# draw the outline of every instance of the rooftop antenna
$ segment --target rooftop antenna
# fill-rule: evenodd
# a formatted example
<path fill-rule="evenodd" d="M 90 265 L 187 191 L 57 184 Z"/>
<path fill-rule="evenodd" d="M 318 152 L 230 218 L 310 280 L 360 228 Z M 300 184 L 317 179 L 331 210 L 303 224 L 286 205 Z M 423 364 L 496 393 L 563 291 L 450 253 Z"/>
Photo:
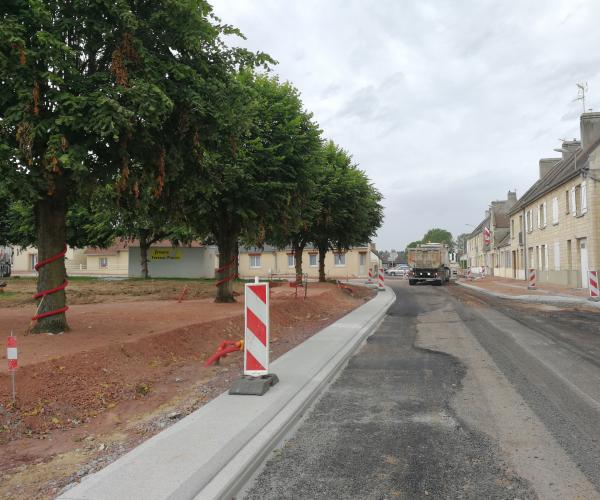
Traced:
<path fill-rule="evenodd" d="M 584 114 L 586 112 L 585 103 L 585 99 L 588 88 L 588 86 L 587 82 L 583 82 L 581 83 L 575 83 L 578 88 L 578 92 L 577 97 L 572 101 L 574 102 L 578 100 L 582 101 L 582 106 Z"/>

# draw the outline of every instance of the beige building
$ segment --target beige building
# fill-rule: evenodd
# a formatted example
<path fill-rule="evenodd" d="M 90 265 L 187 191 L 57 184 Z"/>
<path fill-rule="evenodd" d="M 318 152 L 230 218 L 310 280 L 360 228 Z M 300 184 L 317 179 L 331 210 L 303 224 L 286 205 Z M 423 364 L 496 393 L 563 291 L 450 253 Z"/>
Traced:
<path fill-rule="evenodd" d="M 249 279 L 255 276 L 266 278 L 275 275 L 293 277 L 295 273 L 295 260 L 291 249 L 281 250 L 267 245 L 263 248 L 240 248 L 239 259 L 239 276 L 243 279 Z M 325 260 L 325 275 L 329 279 L 366 278 L 370 267 L 376 274 L 376 269 L 381 266 L 381 261 L 375 252 L 372 243 L 361 247 L 354 247 L 347 251 L 340 252 L 328 251 Z M 318 279 L 319 263 L 318 249 L 308 248 L 304 250 L 302 266 L 303 272 L 308 274 L 310 278 Z"/>
<path fill-rule="evenodd" d="M 539 160 L 539 178 L 510 211 L 511 277 L 525 279 L 527 269 L 536 268 L 538 281 L 555 283 L 580 288 L 588 288 L 588 270 L 600 270 L 600 113 L 586 113 L 581 116 L 581 143 L 575 140 L 564 142 L 562 146 L 562 158 Z"/>
<path fill-rule="evenodd" d="M 499 269 L 501 257 L 499 251 L 500 243 L 505 244 L 506 238 L 509 232 L 509 217 L 508 212 L 514 206 L 517 201 L 516 192 L 509 191 L 506 200 L 500 200 L 492 201 L 488 210 L 486 210 L 485 217 L 469 236 L 467 240 L 467 267 L 470 268 L 473 274 L 496 274 L 494 270 Z M 488 238 L 489 242 L 486 242 L 485 232 L 488 232 Z"/>
<path fill-rule="evenodd" d="M 35 274 L 35 266 L 38 261 L 38 250 L 34 247 L 27 247 L 23 248 L 14 246 L 13 249 L 13 255 L 12 274 L 21 275 L 30 275 Z M 84 253 L 84 249 L 78 249 L 67 246 L 67 252 L 65 256 L 65 265 L 68 272 L 85 267 L 86 258 Z"/>

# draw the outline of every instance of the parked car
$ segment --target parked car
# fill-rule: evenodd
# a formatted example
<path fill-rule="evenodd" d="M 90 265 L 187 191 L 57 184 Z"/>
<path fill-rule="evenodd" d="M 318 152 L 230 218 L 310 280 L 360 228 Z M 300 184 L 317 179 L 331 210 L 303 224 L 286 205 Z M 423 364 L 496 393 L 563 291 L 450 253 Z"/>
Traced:
<path fill-rule="evenodd" d="M 397 266 L 392 268 L 386 269 L 385 273 L 391 276 L 404 276 L 408 270 L 409 268 L 407 265 L 403 264 Z"/>

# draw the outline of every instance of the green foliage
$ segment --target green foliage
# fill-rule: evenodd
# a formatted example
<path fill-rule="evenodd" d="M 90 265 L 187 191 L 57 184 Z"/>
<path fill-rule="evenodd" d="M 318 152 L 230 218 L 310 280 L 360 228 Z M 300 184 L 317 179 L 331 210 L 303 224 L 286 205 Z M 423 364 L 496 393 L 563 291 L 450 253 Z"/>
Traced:
<path fill-rule="evenodd" d="M 423 243 L 419 240 L 411 242 L 407 246 L 407 248 L 414 248 Z"/>
<path fill-rule="evenodd" d="M 443 243 L 447 245 L 451 248 L 453 247 L 453 239 L 452 234 L 448 231 L 443 229 L 437 228 L 433 228 L 426 232 L 422 239 L 422 242 L 427 243 Z"/>

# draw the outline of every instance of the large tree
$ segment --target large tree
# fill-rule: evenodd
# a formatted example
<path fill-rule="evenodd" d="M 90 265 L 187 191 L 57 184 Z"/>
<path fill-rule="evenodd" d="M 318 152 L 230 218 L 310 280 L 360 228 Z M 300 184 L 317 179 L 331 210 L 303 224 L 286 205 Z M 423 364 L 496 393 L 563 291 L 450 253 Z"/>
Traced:
<path fill-rule="evenodd" d="M 375 235 L 383 220 L 382 195 L 370 182 L 366 174 L 353 163 L 350 155 L 330 140 L 324 147 L 324 164 L 318 182 L 318 193 L 320 209 L 308 230 L 312 241 L 319 250 L 319 280 L 325 282 L 325 256 L 330 249 L 344 250 L 357 245 L 366 244 Z"/>
<path fill-rule="evenodd" d="M 160 187 L 169 166 L 164 162 L 175 122 L 188 132 L 184 137 L 192 143 L 199 127 L 188 127 L 185 114 L 203 119 L 207 76 L 218 73 L 214 68 L 239 63 L 225 48 L 219 36 L 232 30 L 211 17 L 211 7 L 204 0 L 172 0 L 168 3 L 127 1 L 74 2 L 70 0 L 10 0 L 2 4 L 0 15 L 0 171 L 9 189 L 34 208 L 35 238 L 41 262 L 52 260 L 39 269 L 38 292 L 43 298 L 38 311 L 42 316 L 33 331 L 59 332 L 67 329 L 64 286 L 66 277 L 64 260 L 59 257 L 66 243 L 66 218 L 69 207 L 99 184 L 128 177 L 130 165 L 137 164 L 153 172 L 156 185 Z"/>
<path fill-rule="evenodd" d="M 452 235 L 449 231 L 439 228 L 432 228 L 426 232 L 421 241 L 425 243 L 441 243 L 445 244 L 449 246 L 449 248 L 453 248 L 454 242 Z"/>

